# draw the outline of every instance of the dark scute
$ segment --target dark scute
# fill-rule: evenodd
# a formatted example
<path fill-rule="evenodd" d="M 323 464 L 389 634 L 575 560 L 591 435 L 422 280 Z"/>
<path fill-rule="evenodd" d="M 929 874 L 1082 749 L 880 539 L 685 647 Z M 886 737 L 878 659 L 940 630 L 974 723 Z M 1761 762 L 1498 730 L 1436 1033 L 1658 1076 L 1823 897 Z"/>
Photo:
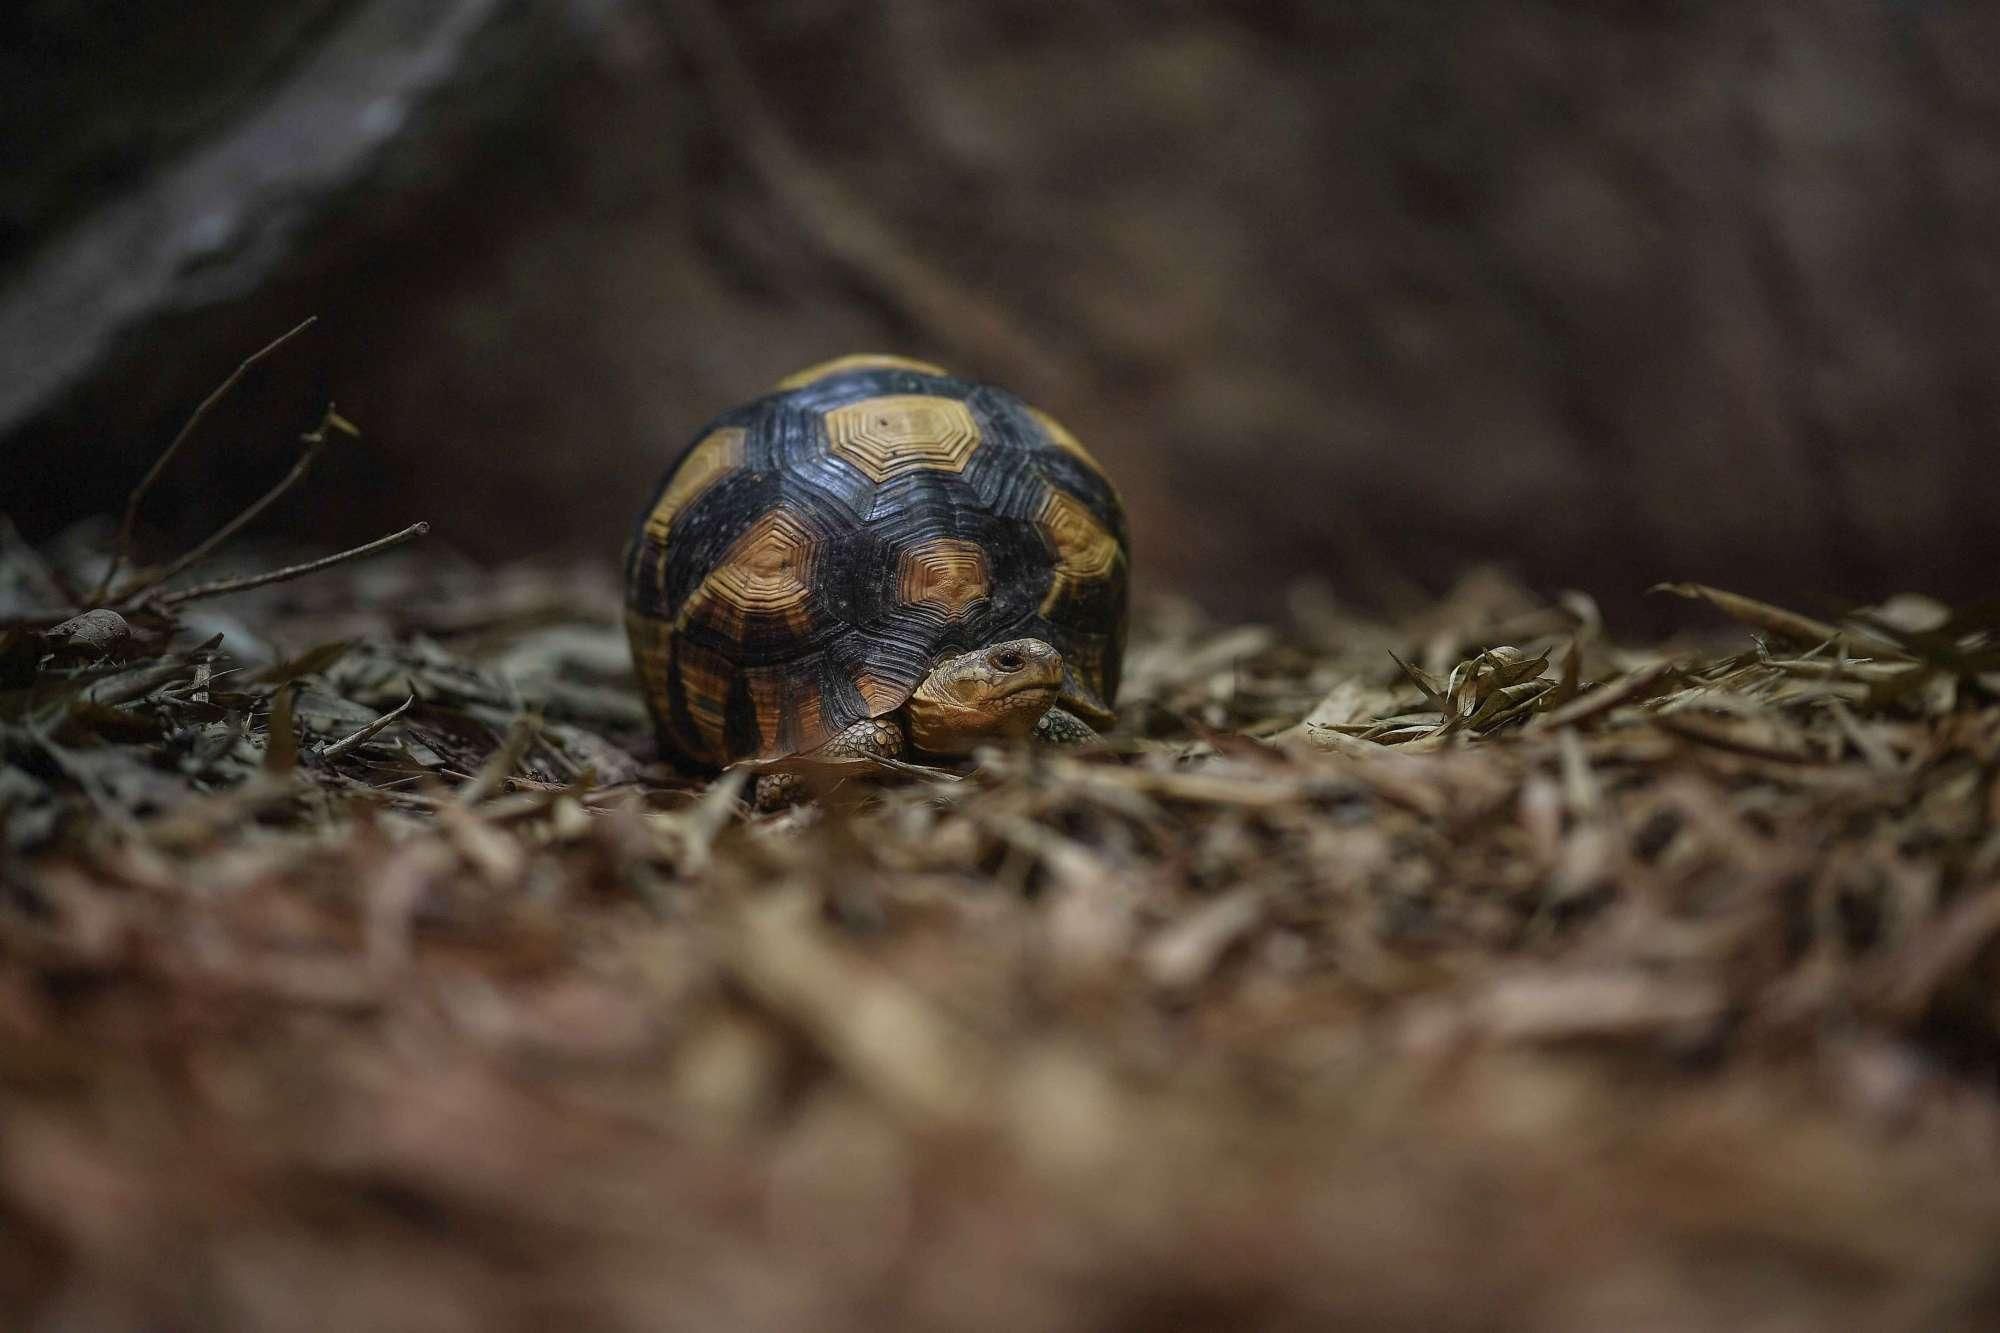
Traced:
<path fill-rule="evenodd" d="M 847 719 L 841 727 L 870 715 L 872 711 L 856 686 L 855 681 L 867 656 L 857 634 L 832 647 L 818 662 L 818 677 L 823 714 L 828 718 Z M 920 677 L 912 676 L 891 678 L 878 670 L 877 675 L 907 693 L 913 690 Z"/>
<path fill-rule="evenodd" d="M 664 743 L 675 737 L 695 738 L 698 734 L 689 705 L 683 674 L 676 668 L 670 671 L 666 685 L 667 695 L 665 717 L 655 716 L 656 727 Z M 681 767 L 688 767 L 681 745 L 677 741 L 672 744 L 669 758 L 679 757 Z"/>
<path fill-rule="evenodd" d="M 762 747 L 762 739 L 746 675 L 739 672 L 732 675 L 724 713 L 724 742 L 731 756 L 749 756 L 757 754 Z"/>

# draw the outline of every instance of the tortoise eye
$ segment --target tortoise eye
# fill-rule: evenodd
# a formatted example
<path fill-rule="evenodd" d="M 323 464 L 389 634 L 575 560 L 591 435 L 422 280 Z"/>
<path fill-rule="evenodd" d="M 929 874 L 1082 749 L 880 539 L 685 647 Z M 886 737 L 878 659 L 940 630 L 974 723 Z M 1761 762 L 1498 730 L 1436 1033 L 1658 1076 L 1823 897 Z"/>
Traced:
<path fill-rule="evenodd" d="M 991 659 L 992 665 L 998 670 L 1004 673 L 1011 673 L 1022 669 L 1025 665 L 1025 660 L 1022 655 L 1014 651 L 1010 650 L 995 654 Z"/>

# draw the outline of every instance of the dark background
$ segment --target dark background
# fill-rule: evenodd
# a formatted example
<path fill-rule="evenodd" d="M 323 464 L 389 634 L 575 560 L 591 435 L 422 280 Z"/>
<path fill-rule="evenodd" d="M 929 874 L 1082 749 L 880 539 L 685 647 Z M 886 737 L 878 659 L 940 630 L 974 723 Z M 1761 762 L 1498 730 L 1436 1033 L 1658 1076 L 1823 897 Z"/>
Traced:
<path fill-rule="evenodd" d="M 364 429 L 265 528 L 326 545 L 429 519 L 442 540 L 483 560 L 581 552 L 611 560 L 656 473 L 705 417 L 806 363 L 855 349 L 906 352 L 1010 385 L 1069 423 L 1116 475 L 1131 506 L 1141 589 L 1182 589 L 1229 613 L 1269 610 L 1300 575 L 1377 603 L 1497 558 L 1542 587 L 1580 586 L 1625 609 L 1656 579 L 1701 578 L 1818 607 L 1910 587 L 1960 599 L 1991 590 L 2000 388 L 2000 5 L 1918 0 L 1540 4 L 850 0 L 309 2 L 102 6 L 35 0 L 0 21 L 0 505 L 34 538 L 116 506 L 186 413 L 241 357 L 310 313 L 322 322 L 234 398 L 148 507 L 155 552 L 214 523 L 281 474 L 329 395 Z"/>

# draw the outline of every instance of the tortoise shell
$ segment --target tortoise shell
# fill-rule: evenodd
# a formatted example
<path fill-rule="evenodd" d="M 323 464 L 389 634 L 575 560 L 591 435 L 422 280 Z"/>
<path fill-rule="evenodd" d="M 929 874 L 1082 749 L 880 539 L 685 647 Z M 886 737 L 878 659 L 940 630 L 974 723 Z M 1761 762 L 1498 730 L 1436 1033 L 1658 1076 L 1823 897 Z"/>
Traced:
<path fill-rule="evenodd" d="M 899 710 L 936 662 L 953 654 L 1021 636 L 1044 639 L 1065 658 L 1062 706 L 1097 725 L 1109 723 L 1118 685 L 1127 614 L 1127 528 L 1119 497 L 1093 458 L 1060 424 L 1001 388 L 961 379 L 938 367 L 897 357 L 857 356 L 826 363 L 781 381 L 775 391 L 714 418 L 666 472 L 626 549 L 626 622 L 664 758 L 691 772 L 811 751 L 854 722 Z"/>

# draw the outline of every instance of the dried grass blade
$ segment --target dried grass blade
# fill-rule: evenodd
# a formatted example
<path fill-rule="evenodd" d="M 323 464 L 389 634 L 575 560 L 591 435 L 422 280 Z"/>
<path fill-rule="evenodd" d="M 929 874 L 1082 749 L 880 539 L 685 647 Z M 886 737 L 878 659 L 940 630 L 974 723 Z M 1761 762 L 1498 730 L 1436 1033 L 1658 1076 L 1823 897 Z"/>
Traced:
<path fill-rule="evenodd" d="M 1901 770 L 1901 764 L 1896 755 L 1880 737 L 1861 725 L 1847 706 L 1837 698 L 1829 701 L 1829 710 L 1843 734 L 1868 763 L 1878 772 L 1892 773 Z"/>
<path fill-rule="evenodd" d="M 743 767 L 726 771 L 712 783 L 696 803 L 679 817 L 678 824 L 681 836 L 680 863 L 684 872 L 695 873 L 707 865 L 716 840 L 736 815 L 744 789 L 751 779 L 752 773 Z"/>
<path fill-rule="evenodd" d="M 1580 688 L 1581 670 L 1581 647 L 1577 640 L 1573 639 L 1568 644 L 1561 663 L 1558 680 L 1550 694 L 1545 696 L 1543 701 L 1547 710 L 1552 711 L 1567 704 L 1577 697 Z"/>
<path fill-rule="evenodd" d="M 1694 743 L 1755 758 L 1790 764 L 1810 764 L 1822 762 L 1821 757 L 1800 746 L 1786 746 L 1773 742 L 1763 741 L 1695 721 L 1693 717 L 1684 712 L 1668 713 L 1663 712 L 1653 718 L 1654 725 L 1672 735 Z"/>
<path fill-rule="evenodd" d="M 461 786 L 455 798 L 459 806 L 473 806 L 496 793 L 505 782 L 516 773 L 539 728 L 538 720 L 532 714 L 524 713 L 517 716 L 501 744 L 474 775 Z"/>
<path fill-rule="evenodd" d="M 1677 662 L 1664 661 L 1632 673 L 1618 680 L 1606 683 L 1537 718 L 1532 725 L 1536 730 L 1576 725 L 1596 718 L 1621 706 L 1647 697 L 1680 669 Z"/>
<path fill-rule="evenodd" d="M 1668 593 L 1685 599 L 1703 601 L 1729 617 L 1757 628 L 1779 638 L 1804 645 L 1819 645 L 1840 637 L 1844 631 L 1835 626 L 1749 597 L 1693 582 L 1655 584 L 1651 591 Z"/>
<path fill-rule="evenodd" d="M 1456 711 L 1448 702 L 1440 686 L 1425 673 L 1391 650 L 1388 654 L 1401 670 L 1423 694 L 1428 702 L 1448 721 L 1456 716 Z"/>
<path fill-rule="evenodd" d="M 401 718 L 416 703 L 416 696 L 413 692 L 404 703 L 342 739 L 320 746 L 316 753 L 319 759 L 330 760 L 367 741 Z"/>

